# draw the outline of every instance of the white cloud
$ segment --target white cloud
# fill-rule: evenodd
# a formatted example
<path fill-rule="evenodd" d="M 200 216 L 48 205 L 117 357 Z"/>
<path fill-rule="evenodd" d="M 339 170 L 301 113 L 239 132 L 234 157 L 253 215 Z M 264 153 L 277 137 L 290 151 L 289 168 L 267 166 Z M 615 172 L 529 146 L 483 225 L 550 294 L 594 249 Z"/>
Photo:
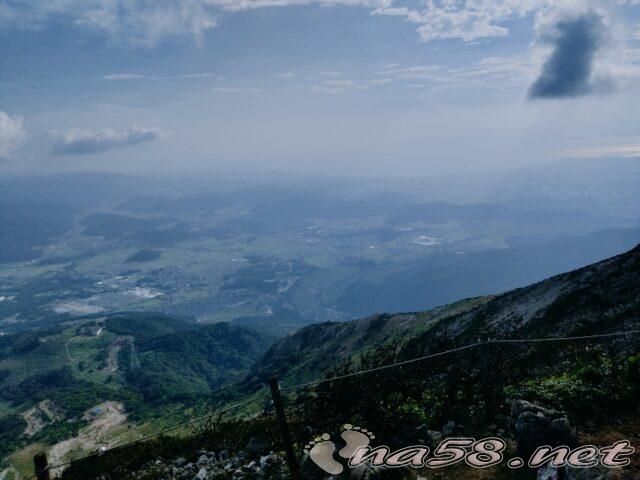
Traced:
<path fill-rule="evenodd" d="M 37 27 L 51 19 L 65 19 L 78 26 L 104 35 L 111 41 L 117 43 L 123 42 L 142 47 L 153 47 L 169 36 L 190 35 L 200 42 L 204 32 L 217 26 L 223 14 L 261 8 L 316 4 L 324 6 L 345 5 L 366 8 L 376 15 L 399 16 L 419 25 L 418 31 L 422 39 L 459 38 L 468 41 L 481 37 L 506 35 L 508 30 L 500 23 L 527 14 L 551 0 L 463 0 L 455 2 L 448 0 L 430 0 L 423 5 L 407 0 L 140 0 L 61 0 L 42 2 L 26 2 L 19 0 L 7 0 L 0 10 L 0 22 L 7 24 Z"/>
<path fill-rule="evenodd" d="M 371 13 L 375 15 L 400 17 L 411 23 L 418 24 L 417 31 L 421 39 L 425 41 L 440 39 L 461 39 L 467 42 L 486 37 L 499 37 L 508 35 L 509 31 L 503 24 L 510 20 L 521 18 L 549 5 L 553 4 L 553 0 L 431 0 L 422 2 L 408 0 L 242 0 L 216 0 L 216 3 L 223 4 L 226 10 L 234 11 L 267 6 L 277 6 L 316 3 L 327 6 L 336 5 L 348 5 L 359 6 L 371 9 Z"/>
<path fill-rule="evenodd" d="M 369 80 L 369 83 L 373 85 L 383 85 L 387 84 L 391 82 L 391 79 L 385 78 L 379 78 L 375 79 Z"/>
<path fill-rule="evenodd" d="M 597 144 L 573 148 L 563 149 L 558 151 L 559 158 L 591 158 L 614 157 L 640 157 L 640 138 L 635 138 L 625 138 L 605 139 Z"/>
<path fill-rule="evenodd" d="M 229 94 L 252 93 L 261 93 L 262 89 L 258 88 L 244 87 L 240 88 L 230 87 L 217 87 L 213 89 L 214 93 L 221 94 Z"/>
<path fill-rule="evenodd" d="M 141 47 L 153 47 L 168 37 L 189 35 L 201 43 L 204 32 L 217 26 L 225 14 L 261 8 L 281 8 L 294 5 L 320 5 L 328 7 L 338 5 L 365 8 L 375 15 L 399 17 L 415 25 L 420 38 L 425 41 L 440 39 L 460 39 L 468 43 L 481 38 L 507 36 L 509 32 L 506 23 L 547 9 L 562 7 L 575 8 L 585 4 L 608 6 L 633 3 L 638 0 L 426 0 L 422 1 L 408 0 L 136 0 L 56 0 L 33 2 L 26 2 L 22 0 L 5 0 L 0 8 L 0 24 L 36 28 L 50 20 L 66 20 L 79 27 L 102 34 L 115 43 L 126 43 Z"/>
<path fill-rule="evenodd" d="M 209 78 L 215 76 L 213 73 L 205 72 L 201 72 L 203 73 L 196 73 L 179 75 L 179 78 L 184 79 L 206 78 Z M 221 78 L 223 77 L 218 77 L 219 80 L 223 79 Z"/>
<path fill-rule="evenodd" d="M 0 110 L 0 159 L 9 157 L 14 150 L 18 147 L 26 135 L 23 127 L 23 123 L 21 117 L 12 117 Z"/>
<path fill-rule="evenodd" d="M 349 80 L 327 80 L 322 82 L 322 84 L 331 87 L 351 87 L 356 85 L 355 81 Z"/>
<path fill-rule="evenodd" d="M 78 129 L 75 129 L 64 132 L 51 132 L 57 140 L 51 152 L 60 155 L 80 155 L 104 152 L 110 150 L 152 141 L 162 137 L 162 131 L 152 128 L 147 128 L 135 126 L 126 131 L 117 131 L 110 129 L 106 129 L 96 132 Z"/>
<path fill-rule="evenodd" d="M 528 77 L 536 70 L 534 66 L 525 54 L 506 57 L 486 57 L 475 63 L 464 67 L 453 67 L 441 65 L 422 65 L 381 70 L 376 73 L 382 79 L 397 81 L 411 81 L 410 85 L 433 86 L 433 85 L 450 87 L 459 86 L 493 87 L 497 85 L 507 86 L 512 85 L 525 85 Z"/>
<path fill-rule="evenodd" d="M 311 92 L 325 94 L 341 94 L 389 84 L 396 84 L 404 88 L 413 89 L 445 90 L 478 88 L 483 89 L 494 89 L 499 88 L 505 91 L 511 92 L 519 89 L 524 91 L 529 80 L 536 73 L 536 66 L 525 51 L 524 53 L 505 57 L 485 57 L 474 63 L 465 66 L 429 65 L 400 66 L 396 63 L 381 64 L 375 78 L 367 79 L 318 78 L 316 83 L 311 88 Z"/>
<path fill-rule="evenodd" d="M 341 94 L 350 91 L 367 89 L 370 82 L 366 83 L 359 83 L 353 80 L 341 79 L 331 79 L 329 80 L 324 80 L 317 85 L 313 85 L 310 90 L 314 93 L 333 95 Z"/>
<path fill-rule="evenodd" d="M 215 77 L 216 80 L 220 81 L 224 80 L 224 78 L 213 73 L 207 72 L 197 72 L 199 73 L 182 74 L 175 76 L 160 77 L 153 75 L 148 75 L 129 73 L 121 73 L 105 75 L 101 77 L 104 80 L 119 81 L 142 80 L 156 80 L 164 78 L 192 79 L 209 78 Z"/>
<path fill-rule="evenodd" d="M 105 36 L 110 42 L 129 44 L 138 47 L 154 47 L 167 37 L 190 35 L 200 42 L 203 32 L 218 25 L 219 8 L 205 0 L 55 0 L 31 2 L 25 2 L 21 0 L 4 0 L 0 10 L 0 24 L 29 28 L 38 28 L 50 20 L 66 21 L 79 27 Z"/>
<path fill-rule="evenodd" d="M 120 73 L 118 74 L 113 74 L 105 75 L 101 77 L 104 80 L 114 80 L 118 81 L 123 80 L 123 81 L 130 80 L 151 79 L 156 77 L 152 77 L 144 75 L 128 73 Z"/>
<path fill-rule="evenodd" d="M 640 4 L 639 0 L 593 0 L 575 3 L 566 1 L 555 7 L 537 12 L 535 20 L 534 30 L 536 34 L 536 42 L 533 50 L 534 60 L 538 67 L 538 71 L 543 71 L 546 62 L 551 60 L 556 52 L 553 42 L 558 40 L 559 26 L 569 21 L 596 16 L 602 24 L 599 33 L 588 69 L 588 76 L 582 94 L 591 93 L 602 94 L 636 87 L 640 78 L 640 51 L 630 37 L 629 32 L 632 26 L 621 20 L 619 13 L 612 8 L 624 4 Z M 570 41 L 565 47 L 571 49 L 569 56 L 574 65 L 578 56 L 576 51 L 577 45 L 572 45 Z M 570 73 L 563 67 L 558 68 L 563 77 Z"/>

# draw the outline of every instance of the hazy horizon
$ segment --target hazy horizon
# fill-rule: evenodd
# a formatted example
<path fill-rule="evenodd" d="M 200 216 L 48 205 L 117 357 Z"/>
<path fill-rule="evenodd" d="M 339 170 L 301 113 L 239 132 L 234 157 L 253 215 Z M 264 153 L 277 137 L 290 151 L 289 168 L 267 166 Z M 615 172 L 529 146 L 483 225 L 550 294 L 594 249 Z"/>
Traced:
<path fill-rule="evenodd" d="M 170 178 L 186 180 L 195 179 L 200 180 L 222 178 L 242 179 L 258 182 L 288 178 L 297 179 L 308 179 L 355 180 L 360 179 L 373 182 L 420 182 L 441 179 L 460 179 L 477 175 L 506 174 L 561 165 L 574 165 L 582 163 L 586 166 L 610 164 L 614 161 L 618 164 L 629 164 L 640 163 L 640 155 L 636 156 L 613 156 L 586 158 L 572 157 L 552 159 L 525 165 L 509 165 L 483 168 L 481 167 L 460 171 L 429 173 L 418 175 L 407 172 L 390 173 L 386 175 L 368 172 L 358 173 L 322 172 L 290 171 L 274 169 L 261 169 L 248 166 L 242 169 L 231 166 L 202 167 L 180 172 L 168 170 L 153 171 L 134 169 L 97 168 L 93 166 L 61 168 L 57 165 L 50 169 L 40 169 L 36 171 L 28 168 L 12 168 L 4 164 L 5 169 L 0 169 L 0 178 L 31 177 L 48 177 L 60 175 L 87 174 L 108 174 L 134 177 L 163 179 Z"/>

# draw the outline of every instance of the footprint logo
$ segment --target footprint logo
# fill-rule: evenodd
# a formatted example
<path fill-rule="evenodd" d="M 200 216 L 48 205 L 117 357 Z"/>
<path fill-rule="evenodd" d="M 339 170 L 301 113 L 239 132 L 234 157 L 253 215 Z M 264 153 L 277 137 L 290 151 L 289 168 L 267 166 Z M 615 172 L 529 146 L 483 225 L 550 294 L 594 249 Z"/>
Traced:
<path fill-rule="evenodd" d="M 316 439 L 305 446 L 304 452 L 311 458 L 314 463 L 328 473 L 334 475 L 340 474 L 344 469 L 343 465 L 333 459 L 336 448 L 335 443 L 330 440 L 330 436 L 328 433 L 324 433 L 321 437 L 316 437 Z"/>
<path fill-rule="evenodd" d="M 340 437 L 346 442 L 346 446 L 337 453 L 344 459 L 349 459 L 359 448 L 368 446 L 370 444 L 370 440 L 375 439 L 375 435 L 364 428 L 354 427 L 348 423 L 343 426 L 343 431 Z"/>
<path fill-rule="evenodd" d="M 321 436 L 316 438 L 305 446 L 304 453 L 308 455 L 316 465 L 331 475 L 337 475 L 343 472 L 344 468 L 343 464 L 335 460 L 334 455 L 336 450 L 336 446 L 327 432 Z M 375 435 L 364 428 L 359 427 L 355 427 L 349 424 L 345 424 L 342 429 L 341 437 L 347 445 L 338 452 L 339 457 L 345 459 L 349 459 L 359 448 L 368 446 L 371 440 L 375 439 Z"/>

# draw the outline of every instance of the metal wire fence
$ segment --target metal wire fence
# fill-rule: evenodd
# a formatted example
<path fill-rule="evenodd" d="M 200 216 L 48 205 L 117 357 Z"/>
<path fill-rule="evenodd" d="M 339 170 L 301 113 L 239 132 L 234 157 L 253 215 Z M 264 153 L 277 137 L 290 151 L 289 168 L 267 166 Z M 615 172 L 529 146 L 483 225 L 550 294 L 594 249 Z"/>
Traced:
<path fill-rule="evenodd" d="M 213 412 L 190 420 L 128 442 L 123 443 L 107 449 L 99 450 L 72 460 L 56 464 L 49 464 L 43 454 L 37 455 L 34 459 L 36 470 L 34 474 L 26 480 L 50 480 L 50 472 L 58 471 L 73 464 L 113 451 L 151 440 L 202 422 L 210 420 L 253 403 L 271 398 L 279 421 L 279 426 L 292 478 L 299 478 L 298 469 L 288 428 L 282 400 L 279 392 L 286 392 L 297 391 L 361 376 L 405 366 L 418 364 L 425 361 L 479 348 L 484 359 L 480 365 L 488 363 L 489 348 L 493 345 L 505 345 L 540 344 L 558 342 L 577 342 L 627 336 L 639 334 L 640 330 L 630 330 L 603 334 L 577 336 L 538 338 L 510 339 L 490 339 L 482 336 L 479 341 L 462 346 L 448 349 L 435 353 L 347 373 L 292 385 L 286 385 L 288 378 L 279 383 L 274 377 L 270 381 L 270 393 L 261 394 L 213 411 Z M 488 385 L 492 384 L 494 379 L 488 377 L 485 370 L 482 381 Z M 492 409 L 490 398 L 485 397 L 485 406 L 488 410 Z"/>

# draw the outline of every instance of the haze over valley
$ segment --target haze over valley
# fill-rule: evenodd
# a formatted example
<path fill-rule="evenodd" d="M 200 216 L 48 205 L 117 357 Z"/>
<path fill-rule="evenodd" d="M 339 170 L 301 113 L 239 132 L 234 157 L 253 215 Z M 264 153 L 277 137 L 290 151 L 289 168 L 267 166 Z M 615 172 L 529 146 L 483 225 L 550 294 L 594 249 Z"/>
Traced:
<path fill-rule="evenodd" d="M 261 178 L 168 178 L 89 173 L 34 177 L 6 177 L 1 180 L 0 209 L 3 224 L 13 226 L 0 237 L 0 331 L 9 333 L 83 317 L 126 311 L 150 311 L 183 317 L 199 324 L 226 321 L 258 327 L 279 335 L 313 322 L 350 319 L 374 313 L 423 310 L 464 298 L 507 290 L 623 252 L 640 241 L 639 193 L 640 165 L 636 160 L 604 159 L 558 162 L 545 167 L 411 180 L 389 180 L 266 175 Z"/>

